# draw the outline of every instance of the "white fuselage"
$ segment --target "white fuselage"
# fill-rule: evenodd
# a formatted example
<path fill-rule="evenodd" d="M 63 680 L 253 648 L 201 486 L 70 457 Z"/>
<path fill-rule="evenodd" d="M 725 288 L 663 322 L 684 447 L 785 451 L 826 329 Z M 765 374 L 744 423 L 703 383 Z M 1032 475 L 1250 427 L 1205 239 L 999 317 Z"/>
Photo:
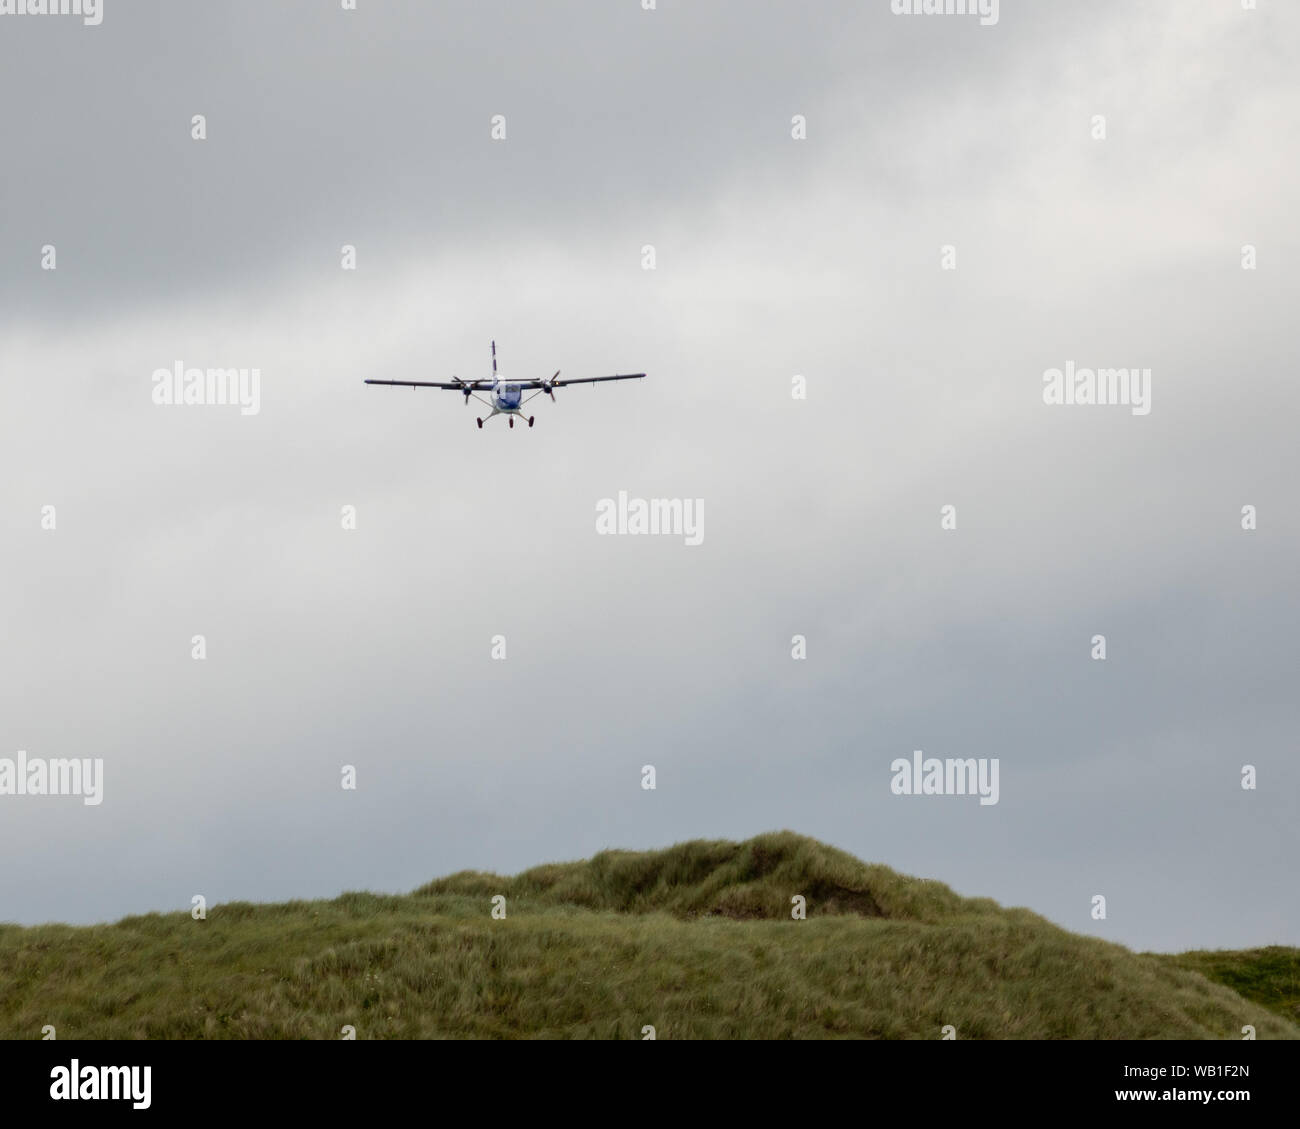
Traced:
<path fill-rule="evenodd" d="M 501 413 L 520 413 L 522 391 L 521 386 L 498 378 L 490 394 L 494 410 Z"/>

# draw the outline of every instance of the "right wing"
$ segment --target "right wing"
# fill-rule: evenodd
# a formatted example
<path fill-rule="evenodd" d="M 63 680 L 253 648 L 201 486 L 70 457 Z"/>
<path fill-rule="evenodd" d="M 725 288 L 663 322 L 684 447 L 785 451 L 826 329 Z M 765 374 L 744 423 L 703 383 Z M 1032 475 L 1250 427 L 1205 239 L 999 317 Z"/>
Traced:
<path fill-rule="evenodd" d="M 552 382 L 552 387 L 562 387 L 577 384 L 634 379 L 641 379 L 645 377 L 646 373 L 635 374 L 615 375 L 586 378 L 558 379 Z"/>

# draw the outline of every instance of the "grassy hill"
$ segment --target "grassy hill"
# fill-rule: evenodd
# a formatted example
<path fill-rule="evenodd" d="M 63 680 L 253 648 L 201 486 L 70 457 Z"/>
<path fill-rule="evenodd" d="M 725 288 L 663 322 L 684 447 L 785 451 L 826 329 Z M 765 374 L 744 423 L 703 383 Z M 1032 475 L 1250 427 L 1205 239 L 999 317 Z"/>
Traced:
<path fill-rule="evenodd" d="M 1246 999 L 1257 1003 L 1300 1025 L 1300 948 L 1275 946 L 1257 949 L 1236 951 L 1229 950 L 1199 951 L 1158 957 L 1172 965 L 1198 972 L 1213 981 L 1227 986 Z"/>
<path fill-rule="evenodd" d="M 1279 1008 L 1270 983 L 1286 976 L 1240 954 L 1150 955 L 1066 932 L 1028 911 L 961 897 L 937 882 L 909 878 L 784 831 L 739 843 L 696 841 L 653 852 L 606 851 L 585 862 L 545 865 L 513 877 L 463 871 L 401 897 L 354 893 L 329 901 L 218 905 L 200 922 L 183 913 L 140 916 L 101 926 L 0 926 L 0 1038 L 40 1038 L 42 1026 L 53 1023 L 60 1038 L 339 1038 L 344 1024 L 356 1027 L 356 1038 L 579 1037 L 639 1039 L 646 1024 L 661 1038 L 938 1038 L 949 1023 L 961 1038 L 1238 1038 L 1247 1023 L 1263 1038 L 1300 1038 L 1295 1016 L 1295 949 L 1290 952 L 1291 993 Z M 807 920 L 791 920 L 793 895 L 806 898 Z M 506 896 L 505 920 L 490 916 L 495 895 Z"/>

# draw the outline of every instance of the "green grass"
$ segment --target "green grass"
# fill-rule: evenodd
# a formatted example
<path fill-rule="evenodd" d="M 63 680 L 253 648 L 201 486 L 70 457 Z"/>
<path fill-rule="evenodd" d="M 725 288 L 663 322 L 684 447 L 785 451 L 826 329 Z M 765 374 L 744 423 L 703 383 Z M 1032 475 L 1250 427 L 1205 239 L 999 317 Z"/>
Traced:
<path fill-rule="evenodd" d="M 329 901 L 217 905 L 200 922 L 183 913 L 130 917 L 110 926 L 0 926 L 0 1037 L 36 1039 L 52 1023 L 60 1038 L 337 1038 L 346 1024 L 361 1038 L 573 1037 L 639 1039 L 646 1024 L 661 1038 L 939 1038 L 943 1025 L 954 1025 L 958 1038 L 1240 1038 L 1243 1025 L 1255 1025 L 1259 1038 L 1300 1038 L 1300 1028 L 1273 1005 L 1269 983 L 1280 977 L 1257 963 L 1249 976 L 1231 954 L 1148 955 L 1066 932 L 1030 912 L 959 896 L 942 884 L 910 878 L 785 831 L 738 843 L 697 841 L 654 852 L 605 851 L 589 861 L 542 866 L 510 878 L 463 871 L 401 897 L 351 893 Z M 807 920 L 791 920 L 791 896 L 807 898 Z M 507 917 L 493 920 L 491 898 L 506 896 Z M 1237 991 L 1221 982 L 1225 970 L 1241 974 Z"/>
<path fill-rule="evenodd" d="M 1269 946 L 1261 949 L 1243 950 L 1196 951 L 1173 955 L 1164 955 L 1160 958 L 1174 966 L 1198 972 L 1214 982 L 1225 985 L 1246 999 L 1261 1005 L 1295 1023 L 1300 1023 L 1300 947 Z"/>

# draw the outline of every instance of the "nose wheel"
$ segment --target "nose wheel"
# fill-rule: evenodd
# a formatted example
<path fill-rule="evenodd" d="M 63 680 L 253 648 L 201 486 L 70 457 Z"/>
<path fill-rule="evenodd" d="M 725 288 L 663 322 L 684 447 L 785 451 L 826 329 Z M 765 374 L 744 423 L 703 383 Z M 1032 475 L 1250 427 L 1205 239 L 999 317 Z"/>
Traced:
<path fill-rule="evenodd" d="M 512 415 L 508 420 L 508 424 L 511 429 L 515 428 L 514 427 L 514 419 Z"/>

